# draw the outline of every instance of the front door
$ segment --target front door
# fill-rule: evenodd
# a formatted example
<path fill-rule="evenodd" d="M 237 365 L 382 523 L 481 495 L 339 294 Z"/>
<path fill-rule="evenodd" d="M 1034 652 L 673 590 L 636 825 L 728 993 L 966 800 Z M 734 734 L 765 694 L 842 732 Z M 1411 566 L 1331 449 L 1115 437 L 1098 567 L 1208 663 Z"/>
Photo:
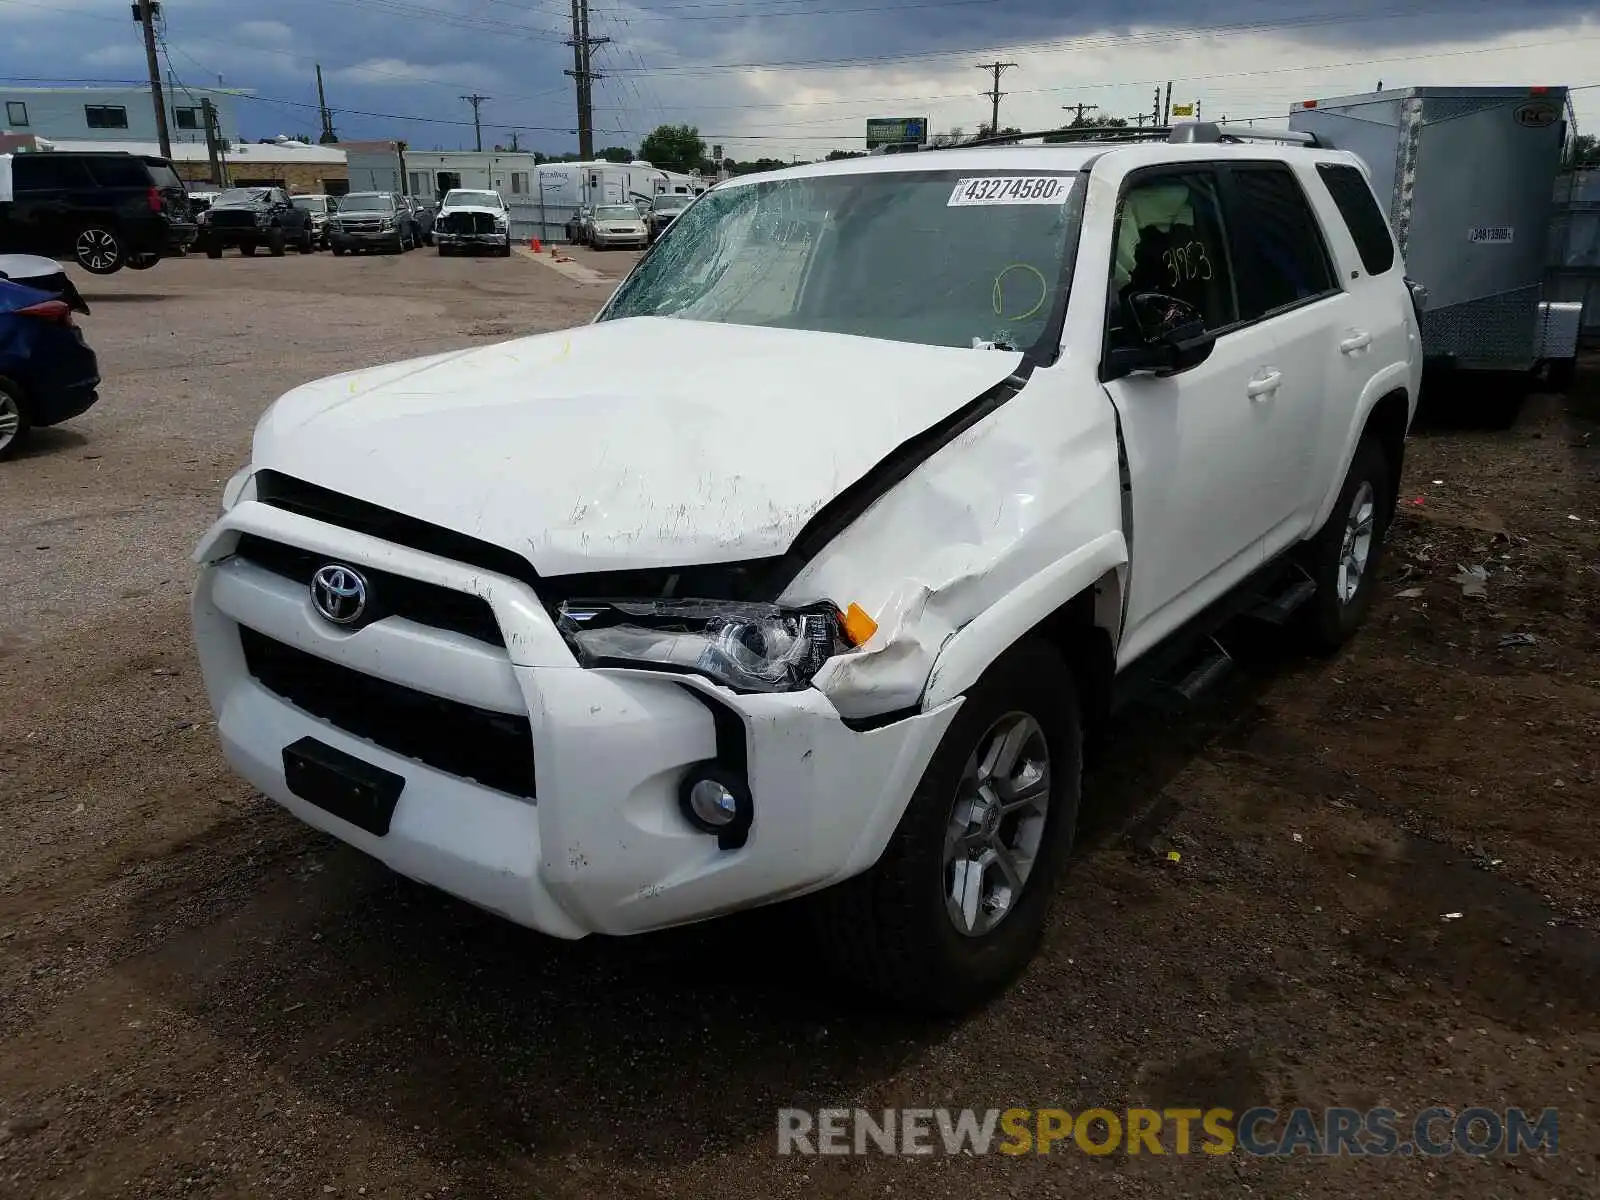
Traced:
<path fill-rule="evenodd" d="M 1123 665 L 1171 633 L 1263 563 L 1262 538 L 1278 519 L 1269 487 L 1275 469 L 1269 460 L 1271 399 L 1284 378 L 1274 337 L 1264 326 L 1241 322 L 1237 281 L 1216 175 L 1210 168 L 1185 168 L 1133 173 L 1124 184 L 1118 206 L 1107 307 L 1107 347 L 1132 336 L 1125 302 L 1135 292 L 1157 292 L 1191 304 L 1218 338 L 1205 362 L 1175 375 L 1133 374 L 1106 384 L 1119 416 L 1131 483 L 1131 560 L 1127 610 L 1119 656 Z"/>

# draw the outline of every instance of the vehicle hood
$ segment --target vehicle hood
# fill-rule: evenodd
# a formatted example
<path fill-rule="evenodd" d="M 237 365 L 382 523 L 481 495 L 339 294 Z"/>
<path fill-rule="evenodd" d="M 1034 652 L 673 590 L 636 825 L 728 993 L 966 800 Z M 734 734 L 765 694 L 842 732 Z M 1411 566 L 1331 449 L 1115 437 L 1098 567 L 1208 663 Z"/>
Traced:
<path fill-rule="evenodd" d="M 441 217 L 456 213 L 480 213 L 498 216 L 505 215 L 506 210 L 487 205 L 455 204 L 439 210 L 437 215 Z"/>
<path fill-rule="evenodd" d="M 266 412 L 256 430 L 252 463 L 499 545 L 524 556 L 543 575 L 737 561 L 782 554 L 815 512 L 905 442 L 1001 382 L 1021 364 L 1021 354 L 916 345 L 826 333 L 766 329 L 662 318 L 631 318 L 337 375 L 290 391 Z"/>

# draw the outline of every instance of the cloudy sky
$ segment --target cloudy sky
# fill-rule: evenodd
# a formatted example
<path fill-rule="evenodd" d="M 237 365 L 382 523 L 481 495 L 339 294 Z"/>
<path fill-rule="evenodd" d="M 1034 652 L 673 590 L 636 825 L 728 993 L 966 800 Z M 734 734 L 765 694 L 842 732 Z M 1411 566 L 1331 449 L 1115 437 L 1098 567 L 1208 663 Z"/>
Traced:
<path fill-rule="evenodd" d="M 1206 117 L 1279 118 L 1297 100 L 1412 83 L 1600 84 L 1600 7 L 1591 0 L 1562 0 L 1528 7 L 1499 0 L 1302 0 L 1229 0 L 1211 7 L 1168 0 L 1090 0 L 1069 6 L 1050 0 L 592 0 L 590 35 L 613 39 L 597 50 L 597 145 L 636 145 L 644 132 L 665 121 L 692 123 L 734 158 L 816 156 L 832 148 L 860 148 L 866 116 L 927 115 L 936 129 L 974 128 L 989 117 L 984 61 L 1015 62 L 1003 76 L 1002 124 L 1050 128 L 1072 104 L 1130 117 L 1152 111 L 1154 86 L 1172 79 L 1174 101 L 1200 100 Z M 242 129 L 224 132 L 251 138 L 317 130 L 313 66 L 320 61 L 341 137 L 403 137 L 418 147 L 471 147 L 471 109 L 459 96 L 484 93 L 485 142 L 508 141 L 514 128 L 523 146 L 557 152 L 574 149 L 569 5 L 557 0 L 165 0 L 165 66 L 181 81 L 253 89 L 256 98 L 237 104 Z M 141 79 L 145 55 L 126 0 L 0 0 L 0 69 L 13 83 Z M 1600 85 L 1573 94 L 1581 128 L 1600 129 Z"/>

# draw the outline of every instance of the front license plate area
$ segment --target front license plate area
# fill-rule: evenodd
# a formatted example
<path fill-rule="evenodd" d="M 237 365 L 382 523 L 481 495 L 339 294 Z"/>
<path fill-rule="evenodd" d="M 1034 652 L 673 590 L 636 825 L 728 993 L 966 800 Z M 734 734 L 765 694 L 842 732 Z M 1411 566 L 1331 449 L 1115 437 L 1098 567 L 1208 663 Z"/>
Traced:
<path fill-rule="evenodd" d="M 386 836 L 396 804 L 405 784 L 404 777 L 375 766 L 311 737 L 305 737 L 282 750 L 286 785 L 295 796 L 377 836 Z"/>

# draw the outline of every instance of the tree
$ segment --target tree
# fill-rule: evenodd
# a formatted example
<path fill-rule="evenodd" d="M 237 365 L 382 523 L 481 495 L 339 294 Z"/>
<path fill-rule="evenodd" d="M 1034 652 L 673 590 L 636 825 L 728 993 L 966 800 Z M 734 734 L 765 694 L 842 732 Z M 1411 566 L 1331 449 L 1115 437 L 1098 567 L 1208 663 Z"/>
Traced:
<path fill-rule="evenodd" d="M 989 138 L 991 134 L 989 123 L 981 123 L 972 140 L 976 141 Z M 1002 127 L 1000 131 L 1000 137 L 1020 136 L 1023 131 L 1016 127 Z"/>
<path fill-rule="evenodd" d="M 1043 140 L 1047 143 L 1059 143 L 1073 140 L 1070 131 L 1077 130 L 1083 131 L 1103 129 L 1126 128 L 1129 124 L 1128 119 L 1104 114 L 1093 114 L 1088 116 L 1076 117 L 1059 133 L 1046 136 Z"/>
<path fill-rule="evenodd" d="M 932 135 L 930 139 L 930 147 L 938 148 L 957 145 L 965 140 L 964 129 L 958 126 L 946 132 Z"/>
<path fill-rule="evenodd" d="M 640 157 L 660 169 L 685 173 L 700 165 L 706 154 L 706 145 L 699 135 L 697 127 L 682 124 L 659 126 L 641 142 Z"/>
<path fill-rule="evenodd" d="M 828 153 L 826 157 L 826 161 L 836 161 L 865 156 L 864 152 L 840 150 L 833 150 Z"/>
<path fill-rule="evenodd" d="M 599 151 L 598 158 L 615 163 L 631 163 L 635 157 L 632 150 L 626 147 L 615 146 L 605 148 Z"/>

